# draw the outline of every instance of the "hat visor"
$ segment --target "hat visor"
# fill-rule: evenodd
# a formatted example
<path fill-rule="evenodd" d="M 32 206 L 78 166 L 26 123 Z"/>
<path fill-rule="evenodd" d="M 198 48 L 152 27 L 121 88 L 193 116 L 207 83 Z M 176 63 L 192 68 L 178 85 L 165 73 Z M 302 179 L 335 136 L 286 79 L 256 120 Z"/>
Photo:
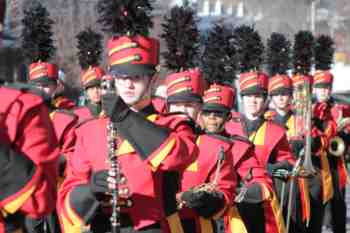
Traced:
<path fill-rule="evenodd" d="M 193 102 L 202 103 L 202 97 L 196 94 L 189 92 L 181 92 L 167 97 L 167 103 L 176 103 L 189 102 Z"/>
<path fill-rule="evenodd" d="M 39 84 L 44 86 L 53 85 L 57 85 L 57 78 L 53 77 L 44 76 L 33 80 L 29 80 L 29 84 L 30 83 L 34 85 L 38 85 Z"/>
<path fill-rule="evenodd" d="M 280 95 L 284 95 L 288 96 L 292 95 L 292 89 L 290 88 L 286 88 L 285 87 L 281 88 L 275 89 L 269 92 L 270 97 L 271 96 Z"/>
<path fill-rule="evenodd" d="M 321 82 L 323 83 L 316 83 L 312 86 L 315 88 L 331 88 L 332 86 L 332 84 L 331 83 L 327 83 Z"/>
<path fill-rule="evenodd" d="M 83 86 L 85 90 L 92 87 L 99 86 L 101 85 L 101 80 L 99 79 L 96 79 L 92 80 L 84 84 Z"/>
<path fill-rule="evenodd" d="M 252 88 L 245 89 L 240 91 L 240 95 L 242 96 L 247 95 L 265 95 L 267 94 L 267 90 L 260 87 L 250 87 Z"/>
<path fill-rule="evenodd" d="M 226 113 L 230 112 L 230 109 L 227 107 L 221 104 L 213 103 L 205 103 L 204 105 L 203 103 L 202 111 L 217 112 L 221 112 Z"/>
<path fill-rule="evenodd" d="M 110 74 L 114 76 L 153 76 L 156 71 L 156 67 L 154 65 L 138 64 L 133 64 L 127 63 L 129 64 L 122 64 L 114 65 L 110 67 Z"/>

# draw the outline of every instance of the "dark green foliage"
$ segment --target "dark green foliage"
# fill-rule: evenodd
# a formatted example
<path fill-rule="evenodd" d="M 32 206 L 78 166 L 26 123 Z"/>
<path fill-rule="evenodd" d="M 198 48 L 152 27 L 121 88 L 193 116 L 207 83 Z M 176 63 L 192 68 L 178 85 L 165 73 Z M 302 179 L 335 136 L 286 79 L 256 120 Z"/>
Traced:
<path fill-rule="evenodd" d="M 24 17 L 22 20 L 23 25 L 22 34 L 22 45 L 24 56 L 31 62 L 43 61 L 48 61 L 54 56 L 56 49 L 53 44 L 52 31 L 53 20 L 50 18 L 49 13 L 45 7 L 43 7 L 39 1 L 35 1 L 29 6 L 24 9 Z"/>
<path fill-rule="evenodd" d="M 267 41 L 267 60 L 268 66 L 267 66 L 270 76 L 273 76 L 277 74 L 286 74 L 288 69 L 290 69 L 290 58 L 291 44 L 289 40 L 282 34 L 278 33 L 272 33 L 270 37 Z"/>
<path fill-rule="evenodd" d="M 261 38 L 258 32 L 252 27 L 245 25 L 237 27 L 234 31 L 234 43 L 237 50 L 238 67 L 241 73 L 260 70 L 260 66 L 263 61 L 264 46 Z"/>
<path fill-rule="evenodd" d="M 148 35 L 149 29 L 153 27 L 153 25 L 151 13 L 153 9 L 152 0 L 99 0 L 97 4 L 97 10 L 99 14 L 98 23 L 102 26 L 102 30 L 108 34 L 111 34 L 116 36 L 129 35 Z"/>
<path fill-rule="evenodd" d="M 88 28 L 83 31 L 80 32 L 76 37 L 78 44 L 77 46 L 78 50 L 77 56 L 78 56 L 80 66 L 84 70 L 90 67 L 91 66 L 98 66 L 100 62 L 103 49 L 102 46 L 102 35 L 94 31 L 90 28 Z"/>
<path fill-rule="evenodd" d="M 335 50 L 334 43 L 334 42 L 330 36 L 325 35 L 321 35 L 316 39 L 315 48 L 315 68 L 318 70 L 327 70 L 331 69 L 331 66 L 333 62 L 333 58 Z"/>
<path fill-rule="evenodd" d="M 233 28 L 230 26 L 221 25 L 217 24 L 213 28 L 208 34 L 207 38 L 204 43 L 204 51 L 201 57 L 202 67 L 205 79 L 210 83 L 228 84 L 233 85 L 237 63 L 236 60 L 236 50 L 233 44 Z"/>
<path fill-rule="evenodd" d="M 171 10 L 169 15 L 164 17 L 164 23 L 162 23 L 163 32 L 160 36 L 165 40 L 167 47 L 167 51 L 162 53 L 162 54 L 165 59 L 165 66 L 169 69 L 177 72 L 183 69 L 184 70 L 195 67 L 195 62 L 197 59 L 199 44 L 199 32 L 197 26 L 197 21 L 193 9 L 187 6 L 174 6 Z"/>
<path fill-rule="evenodd" d="M 313 61 L 314 39 L 313 34 L 309 31 L 299 31 L 295 36 L 294 42 L 293 53 L 294 73 L 297 74 L 301 74 L 306 75 L 310 72 Z"/>

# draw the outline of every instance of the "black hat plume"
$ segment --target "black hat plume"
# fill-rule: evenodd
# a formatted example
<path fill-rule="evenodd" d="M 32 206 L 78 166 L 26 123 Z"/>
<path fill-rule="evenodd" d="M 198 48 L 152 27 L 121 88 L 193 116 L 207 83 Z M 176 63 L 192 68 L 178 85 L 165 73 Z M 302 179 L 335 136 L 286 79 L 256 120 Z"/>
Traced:
<path fill-rule="evenodd" d="M 102 30 L 108 34 L 111 34 L 115 36 L 120 36 L 127 35 L 131 36 L 136 35 L 140 35 L 147 36 L 149 32 L 149 29 L 153 27 L 152 17 L 151 13 L 153 9 L 152 0 L 99 0 L 97 4 L 97 10 L 99 14 L 98 23 L 102 26 Z"/>
<path fill-rule="evenodd" d="M 171 9 L 169 15 L 164 16 L 164 23 L 162 23 L 163 32 L 160 36 L 166 41 L 167 51 L 163 52 L 162 54 L 165 60 L 165 66 L 169 69 L 178 72 L 181 70 L 184 70 L 195 67 L 198 53 L 199 43 L 199 31 L 197 27 L 197 21 L 194 10 L 186 4 L 183 6 L 176 6 Z"/>
<path fill-rule="evenodd" d="M 310 73 L 313 60 L 314 42 L 314 38 L 313 34 L 309 31 L 300 31 L 295 35 L 294 42 L 293 53 L 293 57 L 294 73 L 297 74 L 307 75 Z"/>
<path fill-rule="evenodd" d="M 234 31 L 234 43 L 237 50 L 238 66 L 241 73 L 260 70 L 260 67 L 263 61 L 264 46 L 261 38 L 259 34 L 253 27 L 244 25 L 237 27 Z"/>
<path fill-rule="evenodd" d="M 21 36 L 22 38 L 22 47 L 24 56 L 31 62 L 36 62 L 40 61 L 45 62 L 50 60 L 54 55 L 56 51 L 52 37 L 53 36 L 52 29 L 53 21 L 50 17 L 49 13 L 45 7 L 38 1 L 33 1 L 29 6 L 24 9 L 24 17 L 22 20 L 23 27 Z"/>
<path fill-rule="evenodd" d="M 202 67 L 204 74 L 205 79 L 210 83 L 228 84 L 232 85 L 236 76 L 235 75 L 237 63 L 236 60 L 236 50 L 233 44 L 233 27 L 228 25 L 220 24 L 216 24 L 210 32 L 209 30 L 208 36 L 204 43 L 204 51 L 201 57 Z"/>
<path fill-rule="evenodd" d="M 315 68 L 318 70 L 327 70 L 331 69 L 331 66 L 333 62 L 333 58 L 335 50 L 334 43 L 333 39 L 330 36 L 326 35 L 321 35 L 316 39 L 315 48 Z"/>
<path fill-rule="evenodd" d="M 290 64 L 291 66 L 290 60 L 291 44 L 289 40 L 282 34 L 278 33 L 272 33 L 270 37 L 268 38 L 267 43 L 267 68 L 269 73 L 271 77 L 278 74 L 283 75 L 287 74 L 288 69 L 291 69 Z"/>
<path fill-rule="evenodd" d="M 78 43 L 77 45 L 78 51 L 77 55 L 79 60 L 80 65 L 83 70 L 87 69 L 92 66 L 97 66 L 100 64 L 101 56 L 103 50 L 102 45 L 102 36 L 101 34 L 94 31 L 90 28 L 86 28 L 86 29 L 80 32 L 76 37 Z"/>

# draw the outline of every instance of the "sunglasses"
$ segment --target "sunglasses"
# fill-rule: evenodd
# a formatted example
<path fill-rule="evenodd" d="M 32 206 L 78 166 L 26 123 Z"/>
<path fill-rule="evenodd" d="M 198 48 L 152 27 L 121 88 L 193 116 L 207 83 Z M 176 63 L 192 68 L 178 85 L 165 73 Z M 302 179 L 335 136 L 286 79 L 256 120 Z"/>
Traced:
<path fill-rule="evenodd" d="M 227 114 L 226 112 L 218 111 L 210 111 L 204 110 L 200 113 L 204 116 L 210 116 L 211 114 L 215 117 L 219 117 L 224 118 Z"/>

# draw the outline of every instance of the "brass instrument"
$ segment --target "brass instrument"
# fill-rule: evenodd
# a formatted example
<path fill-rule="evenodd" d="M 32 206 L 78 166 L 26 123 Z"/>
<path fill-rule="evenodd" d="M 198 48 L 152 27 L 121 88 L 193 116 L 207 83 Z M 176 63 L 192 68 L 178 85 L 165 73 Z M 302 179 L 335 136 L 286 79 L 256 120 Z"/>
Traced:
<path fill-rule="evenodd" d="M 312 125 L 312 106 L 311 91 L 311 87 L 309 81 L 305 80 L 304 85 L 298 86 L 294 92 L 295 96 L 296 121 L 295 128 L 296 126 L 296 131 L 299 137 L 304 139 L 305 144 L 304 149 L 300 154 L 302 162 L 300 164 L 301 168 L 298 170 L 299 176 L 304 176 L 308 177 L 316 174 L 316 171 L 312 163 L 311 155 L 311 147 L 312 139 L 311 135 Z"/>
<path fill-rule="evenodd" d="M 339 157 L 345 154 L 347 147 L 346 149 L 346 144 L 342 138 L 338 136 L 334 136 L 330 141 L 328 151 L 330 154 L 336 157 Z M 340 132 L 344 130 L 345 128 L 346 127 L 350 125 L 350 117 L 344 118 L 343 117 L 343 112 L 341 111 L 339 116 L 337 120 L 337 132 Z"/>
<path fill-rule="evenodd" d="M 308 80 L 304 80 L 304 85 L 298 86 L 294 92 L 295 96 L 296 122 L 295 126 L 298 137 L 303 138 L 305 143 L 304 145 L 304 149 L 300 152 L 299 157 L 290 175 L 291 181 L 289 189 L 289 194 L 287 206 L 286 227 L 286 232 L 289 232 L 292 209 L 292 201 L 295 194 L 296 179 L 299 177 L 310 178 L 314 177 L 317 173 L 312 163 L 311 145 L 312 141 L 311 133 L 312 127 L 312 107 L 311 88 L 311 84 Z"/>
<path fill-rule="evenodd" d="M 208 193 L 215 191 L 220 173 L 221 168 L 222 166 L 222 162 L 223 162 L 225 158 L 225 153 L 224 148 L 222 145 L 218 154 L 218 158 L 216 167 L 215 174 L 213 181 L 208 183 L 204 183 L 194 187 L 189 190 L 190 191 L 194 192 L 192 193 L 203 192 L 210 192 Z M 178 209 L 180 209 L 187 204 L 181 200 L 178 200 Z M 180 196 L 181 198 L 181 193 Z"/>

